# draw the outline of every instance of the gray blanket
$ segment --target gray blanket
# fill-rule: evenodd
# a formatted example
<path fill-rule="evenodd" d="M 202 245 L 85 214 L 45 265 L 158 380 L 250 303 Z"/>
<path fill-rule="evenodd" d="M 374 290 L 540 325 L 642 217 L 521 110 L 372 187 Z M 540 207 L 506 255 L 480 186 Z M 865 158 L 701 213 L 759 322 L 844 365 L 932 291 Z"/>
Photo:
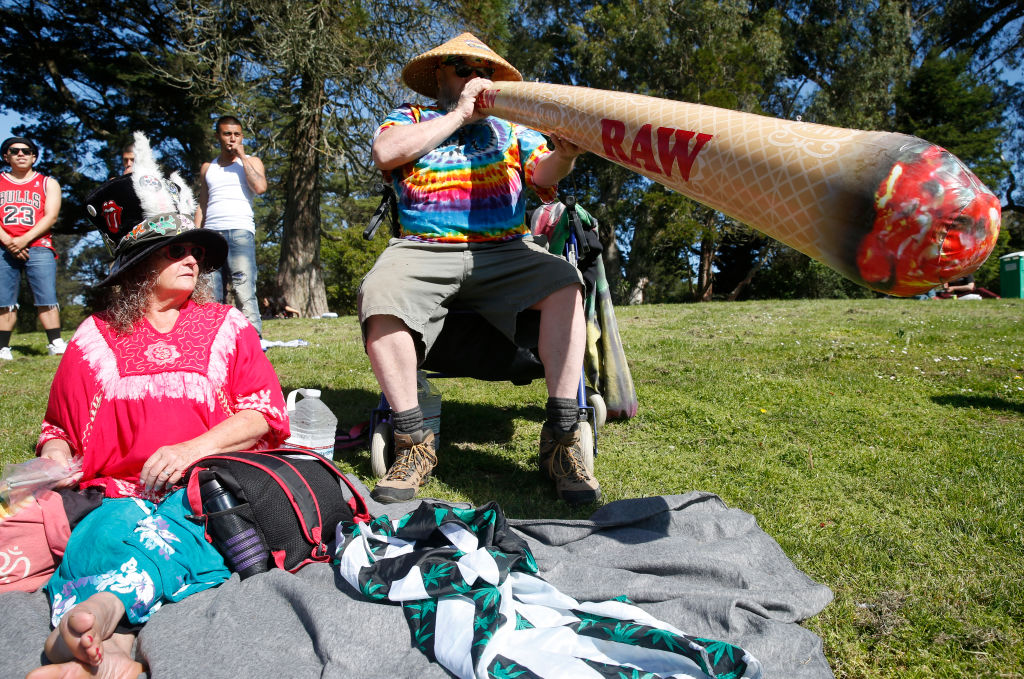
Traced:
<path fill-rule="evenodd" d="M 623 594 L 646 610 L 686 632 L 737 644 L 761 659 L 768 677 L 791 679 L 833 677 L 817 636 L 797 623 L 818 613 L 830 602 L 833 593 L 796 569 L 773 539 L 761 531 L 752 515 L 728 507 L 713 494 L 697 493 L 619 501 L 600 508 L 589 520 L 515 520 L 510 523 L 527 538 L 544 578 L 577 600 L 606 600 Z M 401 607 L 369 602 L 347 584 L 329 564 L 313 564 L 294 575 L 278 570 L 241 582 L 235 575 L 225 584 L 159 610 L 142 630 L 135 654 L 149 665 L 152 679 L 238 679 L 272 677 L 299 679 L 374 677 L 422 679 L 449 675 L 412 647 Z M 40 663 L 41 644 L 48 632 L 48 606 L 43 593 L 0 595 L 0 666 L 3 677 L 20 677 Z M 382 506 L 369 501 L 371 512 L 396 517 L 414 508 L 416 503 Z"/>

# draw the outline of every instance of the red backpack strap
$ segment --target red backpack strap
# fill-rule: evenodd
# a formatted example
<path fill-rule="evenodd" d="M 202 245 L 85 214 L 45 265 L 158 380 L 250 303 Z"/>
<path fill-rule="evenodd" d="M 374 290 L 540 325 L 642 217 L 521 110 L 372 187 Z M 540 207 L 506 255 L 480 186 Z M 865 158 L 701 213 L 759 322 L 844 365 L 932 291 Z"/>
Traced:
<path fill-rule="evenodd" d="M 348 487 L 352 496 L 347 502 L 353 513 L 354 522 L 363 523 L 369 522 L 372 518 L 365 500 L 345 474 L 344 474 L 330 461 L 314 453 L 309 454 L 318 460 L 324 467 L 328 469 Z"/>
<path fill-rule="evenodd" d="M 277 485 L 284 493 L 299 518 L 299 523 L 306 540 L 313 544 L 319 541 L 312 533 L 313 528 L 322 526 L 322 518 L 316 496 L 303 476 L 284 456 L 304 451 L 294 449 L 290 450 L 247 451 L 231 454 L 225 454 L 218 457 L 254 467 L 260 469 L 275 481 Z M 314 453 L 308 453 L 309 457 L 324 459 Z"/>
<path fill-rule="evenodd" d="M 315 453 L 298 449 L 271 449 L 260 451 L 240 451 L 240 453 L 212 455 L 203 459 L 226 459 L 261 467 L 273 477 L 278 476 L 264 464 L 260 464 L 255 461 L 262 458 L 264 460 L 272 459 L 280 462 L 283 455 L 293 455 L 305 453 L 309 457 L 316 460 L 347 486 L 352 496 L 346 501 L 353 513 L 353 520 L 358 523 L 367 523 L 373 518 L 363 497 L 350 480 L 330 461 Z M 187 494 L 191 505 L 194 509 L 198 507 L 200 513 L 202 508 L 199 490 L 198 471 L 205 468 L 196 463 L 190 470 Z M 309 506 L 304 513 L 301 507 L 296 504 L 296 499 L 288 490 L 287 484 L 281 483 L 279 479 L 279 483 L 300 516 L 310 516 Z M 313 512 L 319 516 L 319 511 L 313 507 Z M 303 526 L 306 531 L 309 523 Z M 310 489 L 310 497 L 313 497 Z M 209 534 L 206 539 L 210 540 Z"/>
<path fill-rule="evenodd" d="M 311 451 L 305 451 L 301 449 L 278 449 L 274 450 L 259 451 L 263 453 L 272 454 L 276 453 L 293 455 L 299 453 L 305 453 L 316 460 L 343 482 L 349 489 L 352 496 L 347 502 L 353 513 L 354 521 L 358 523 L 367 523 L 373 518 L 365 501 L 352 482 L 335 466 L 333 462 Z"/>
<path fill-rule="evenodd" d="M 372 518 L 365 500 L 357 490 L 347 476 L 339 472 L 339 477 L 348 487 L 351 492 L 352 496 L 347 502 L 353 511 L 353 518 L 356 523 L 368 523 Z"/>
<path fill-rule="evenodd" d="M 206 515 L 202 504 L 199 480 L 199 472 L 206 469 L 206 467 L 201 467 L 198 463 L 190 467 L 186 472 L 188 479 L 186 487 L 186 493 L 189 504 L 193 512 L 193 517 L 201 519 L 204 526 L 204 536 L 207 541 L 212 544 L 212 538 L 209 533 Z"/>

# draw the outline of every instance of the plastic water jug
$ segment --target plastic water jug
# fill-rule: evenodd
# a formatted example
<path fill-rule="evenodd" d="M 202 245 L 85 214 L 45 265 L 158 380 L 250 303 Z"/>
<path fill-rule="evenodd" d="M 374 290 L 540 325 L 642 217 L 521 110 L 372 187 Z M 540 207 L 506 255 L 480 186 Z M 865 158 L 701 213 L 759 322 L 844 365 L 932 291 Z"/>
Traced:
<path fill-rule="evenodd" d="M 320 400 L 321 390 L 304 388 L 289 392 L 287 399 L 287 409 L 292 433 L 283 446 L 308 449 L 332 461 L 337 425 L 337 419 L 328 407 Z M 302 399 L 296 400 L 296 395 L 301 395 Z"/>
<path fill-rule="evenodd" d="M 417 390 L 418 402 L 423 414 L 425 427 L 430 429 L 434 432 L 435 440 L 435 450 L 439 449 L 442 398 L 440 392 L 427 378 L 423 371 L 417 371 Z"/>

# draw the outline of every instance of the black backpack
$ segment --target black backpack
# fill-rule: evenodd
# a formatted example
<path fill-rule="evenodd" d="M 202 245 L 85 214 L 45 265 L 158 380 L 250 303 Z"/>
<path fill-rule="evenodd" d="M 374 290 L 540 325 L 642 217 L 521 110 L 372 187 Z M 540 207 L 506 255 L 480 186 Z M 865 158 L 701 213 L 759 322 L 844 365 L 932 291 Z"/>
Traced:
<path fill-rule="evenodd" d="M 273 566 L 294 572 L 309 562 L 327 562 L 333 558 L 327 546 L 334 538 L 337 525 L 342 522 L 366 522 L 371 518 L 365 501 L 348 479 L 329 461 L 313 452 L 300 449 L 279 449 L 210 455 L 195 462 L 186 472 L 188 498 L 194 513 L 192 518 L 205 524 L 206 539 L 216 545 L 225 556 L 229 566 L 244 578 Z"/>

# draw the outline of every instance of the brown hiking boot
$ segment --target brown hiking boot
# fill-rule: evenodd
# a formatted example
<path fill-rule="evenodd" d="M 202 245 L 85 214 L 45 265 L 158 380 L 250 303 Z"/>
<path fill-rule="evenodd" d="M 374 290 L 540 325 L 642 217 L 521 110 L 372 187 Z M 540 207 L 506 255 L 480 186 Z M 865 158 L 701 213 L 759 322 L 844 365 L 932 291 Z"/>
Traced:
<path fill-rule="evenodd" d="M 556 428 L 545 425 L 541 433 L 539 453 L 539 463 L 542 471 L 556 482 L 556 489 L 560 498 L 570 504 L 578 505 L 596 502 L 600 497 L 599 481 L 585 468 L 579 426 L 568 432 L 563 432 Z"/>
<path fill-rule="evenodd" d="M 408 500 L 413 498 L 421 485 L 425 484 L 437 463 L 437 459 L 434 444 L 434 435 L 432 430 L 425 428 L 412 434 L 403 434 L 396 432 L 394 436 L 395 450 L 395 460 L 384 477 L 376 485 L 370 496 L 379 503 L 390 503 Z"/>

